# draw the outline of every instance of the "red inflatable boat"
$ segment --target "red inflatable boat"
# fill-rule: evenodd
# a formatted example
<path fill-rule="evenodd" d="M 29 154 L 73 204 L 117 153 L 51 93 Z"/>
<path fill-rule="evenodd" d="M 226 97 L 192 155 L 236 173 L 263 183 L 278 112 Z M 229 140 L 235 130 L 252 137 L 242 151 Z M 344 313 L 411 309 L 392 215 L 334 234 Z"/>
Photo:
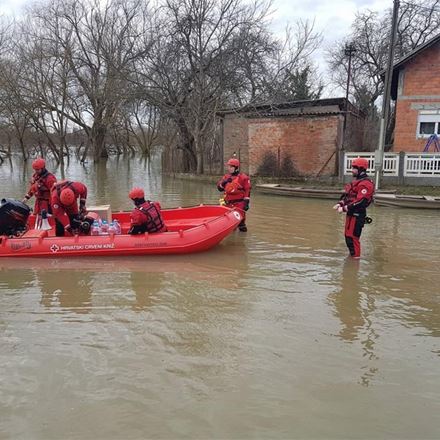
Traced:
<path fill-rule="evenodd" d="M 19 237 L 10 238 L 4 235 L 0 237 L 0 257 L 44 257 L 124 255 L 165 254 L 177 254 L 199 252 L 209 249 L 216 245 L 234 230 L 242 220 L 239 212 L 222 206 L 201 205 L 196 207 L 169 209 L 162 210 L 163 219 L 169 232 L 134 235 L 127 234 L 130 224 L 130 212 L 113 213 L 112 220 L 118 220 L 121 226 L 121 234 L 56 237 L 54 227 L 48 231 L 36 229 L 31 229 L 35 221 L 32 215 L 29 220 L 30 229 Z"/>

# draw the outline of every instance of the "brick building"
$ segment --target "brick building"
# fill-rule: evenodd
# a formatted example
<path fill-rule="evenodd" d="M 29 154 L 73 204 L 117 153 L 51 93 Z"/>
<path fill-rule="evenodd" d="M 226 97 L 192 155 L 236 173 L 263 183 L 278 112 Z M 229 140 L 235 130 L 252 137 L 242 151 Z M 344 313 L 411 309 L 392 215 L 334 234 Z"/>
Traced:
<path fill-rule="evenodd" d="M 396 119 L 393 152 L 422 152 L 430 135 L 435 133 L 440 135 L 440 34 L 419 46 L 410 53 L 394 64 L 391 91 L 391 96 L 396 102 Z"/>
<path fill-rule="evenodd" d="M 225 161 L 235 154 L 242 161 L 242 170 L 252 175 L 282 175 L 286 177 L 295 176 L 337 176 L 339 159 L 342 151 L 362 151 L 364 117 L 355 106 L 348 102 L 346 130 L 343 137 L 344 118 L 346 102 L 344 98 L 334 98 L 309 101 L 298 101 L 274 105 L 263 105 L 219 112 L 222 124 L 223 157 Z M 272 163 L 272 172 L 264 166 Z"/>

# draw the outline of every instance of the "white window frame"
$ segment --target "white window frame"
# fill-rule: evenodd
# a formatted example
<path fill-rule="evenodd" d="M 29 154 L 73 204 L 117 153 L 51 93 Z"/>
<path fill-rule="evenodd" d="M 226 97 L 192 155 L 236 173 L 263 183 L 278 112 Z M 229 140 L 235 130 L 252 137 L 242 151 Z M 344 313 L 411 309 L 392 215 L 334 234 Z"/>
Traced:
<path fill-rule="evenodd" d="M 432 134 L 436 134 L 440 137 L 440 109 L 436 110 L 425 110 L 419 111 L 418 118 L 416 136 L 417 139 L 429 138 Z M 421 134 L 420 129 L 421 123 L 434 123 L 434 133 L 427 134 Z"/>

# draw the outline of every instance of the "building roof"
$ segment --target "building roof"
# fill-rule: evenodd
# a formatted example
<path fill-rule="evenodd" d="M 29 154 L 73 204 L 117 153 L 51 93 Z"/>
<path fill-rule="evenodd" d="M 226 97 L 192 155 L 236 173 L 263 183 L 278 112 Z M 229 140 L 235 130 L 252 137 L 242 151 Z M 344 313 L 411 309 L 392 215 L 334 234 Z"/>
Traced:
<path fill-rule="evenodd" d="M 397 98 L 398 76 L 399 72 L 406 64 L 425 50 L 431 47 L 440 42 L 440 32 L 439 34 L 430 39 L 424 43 L 416 47 L 410 52 L 395 62 L 393 66 L 393 71 L 391 87 L 391 95 L 394 100 Z M 381 72 L 381 76 L 384 77 L 386 72 L 386 68 Z"/>
<path fill-rule="evenodd" d="M 243 117 L 270 117 L 292 115 L 315 115 L 338 114 L 344 113 L 346 100 L 345 98 L 327 98 L 329 99 L 307 100 L 302 100 L 280 103 L 274 103 L 253 105 L 249 105 L 242 107 L 222 110 L 217 112 L 217 115 L 224 117 L 228 115 L 240 115 Z M 349 111 L 358 114 L 362 113 L 354 105 L 348 102 Z"/>
<path fill-rule="evenodd" d="M 440 42 L 440 34 L 439 34 L 422 44 L 413 49 L 413 50 L 403 57 L 398 60 L 393 66 L 393 70 L 398 69 L 403 66 L 409 61 L 413 58 L 420 54 L 423 51 L 429 48 L 434 45 L 438 42 Z"/>

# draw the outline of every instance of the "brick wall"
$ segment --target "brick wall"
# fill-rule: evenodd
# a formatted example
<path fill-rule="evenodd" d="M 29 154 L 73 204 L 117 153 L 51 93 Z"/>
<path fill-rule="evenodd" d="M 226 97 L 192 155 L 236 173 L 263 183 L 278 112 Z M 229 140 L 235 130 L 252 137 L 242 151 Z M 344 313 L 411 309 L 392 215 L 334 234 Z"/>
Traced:
<path fill-rule="evenodd" d="M 363 151 L 365 146 L 364 143 L 364 131 L 366 122 L 364 118 L 360 117 L 353 113 L 349 112 L 347 115 L 347 120 L 346 129 L 344 137 L 344 148 L 346 151 L 353 152 Z"/>
<path fill-rule="evenodd" d="M 224 120 L 223 131 L 223 151 L 225 162 L 235 154 L 241 160 L 241 170 L 247 174 L 249 171 L 248 138 L 248 129 L 249 119 L 236 115 L 227 115 Z"/>
<path fill-rule="evenodd" d="M 437 44 L 423 51 L 414 58 L 405 64 L 403 76 L 403 85 L 402 90 L 397 99 L 395 137 L 393 151 L 398 152 L 402 151 L 411 152 L 421 152 L 426 144 L 427 140 L 426 138 L 417 139 L 417 132 L 418 110 L 416 105 L 435 103 L 440 104 L 440 43 Z"/>
<path fill-rule="evenodd" d="M 269 118 L 253 119 L 249 121 L 248 129 L 249 135 L 249 171 L 251 175 L 256 174 L 266 152 L 271 152 L 278 156 L 279 150 L 281 159 L 287 155 L 292 159 L 295 170 L 301 175 L 316 175 L 337 149 L 338 130 L 341 120 L 340 114 L 331 116 L 325 116 L 285 118 Z M 334 155 L 320 175 L 333 175 L 335 171 L 336 155 Z"/>
<path fill-rule="evenodd" d="M 223 118 L 223 155 L 225 163 L 235 153 L 241 160 L 243 171 L 252 175 L 256 174 L 285 177 L 300 176 L 331 176 L 338 174 L 338 162 L 342 139 L 344 99 L 311 101 L 304 104 L 299 101 L 300 106 L 293 103 L 291 107 L 280 108 L 258 108 L 247 113 L 226 113 Z M 363 115 L 358 114 L 358 109 L 349 103 L 345 139 L 345 150 L 350 151 L 363 151 L 363 135 L 365 120 Z"/>

